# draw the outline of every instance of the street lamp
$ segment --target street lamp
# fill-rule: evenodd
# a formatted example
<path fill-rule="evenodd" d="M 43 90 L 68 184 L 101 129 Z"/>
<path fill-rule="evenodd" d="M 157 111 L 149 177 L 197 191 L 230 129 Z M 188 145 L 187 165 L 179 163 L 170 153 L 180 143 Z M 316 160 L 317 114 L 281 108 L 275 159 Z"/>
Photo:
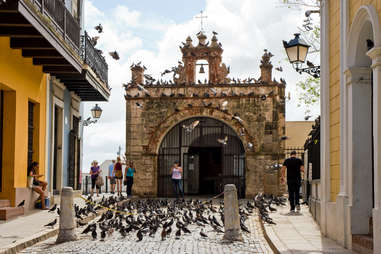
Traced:
<path fill-rule="evenodd" d="M 290 62 L 296 71 L 300 74 L 304 72 L 314 77 L 315 78 L 319 78 L 320 76 L 320 66 L 316 66 L 312 63 L 307 60 L 307 68 L 302 68 L 302 66 L 306 60 L 306 59 L 310 45 L 309 45 L 301 38 L 299 33 L 294 34 L 295 38 L 288 42 L 283 40 L 283 44 Z"/>
<path fill-rule="evenodd" d="M 90 117 L 85 120 L 83 120 L 83 126 L 87 126 L 93 123 L 96 123 L 99 118 L 100 118 L 102 113 L 102 109 L 100 108 L 98 104 L 94 104 L 96 105 L 91 109 L 91 112 L 93 120 L 90 118 L 92 117 Z"/>

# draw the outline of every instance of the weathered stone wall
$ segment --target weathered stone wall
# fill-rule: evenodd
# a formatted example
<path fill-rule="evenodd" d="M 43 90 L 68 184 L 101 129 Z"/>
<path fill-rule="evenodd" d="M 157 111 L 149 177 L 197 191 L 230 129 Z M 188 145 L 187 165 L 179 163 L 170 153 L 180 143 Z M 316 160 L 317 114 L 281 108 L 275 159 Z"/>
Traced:
<path fill-rule="evenodd" d="M 126 91 L 126 153 L 128 159 L 134 160 L 137 170 L 134 186 L 134 193 L 147 196 L 155 196 L 157 192 L 157 155 L 160 143 L 170 129 L 181 121 L 191 117 L 200 116 L 211 117 L 222 121 L 234 129 L 238 134 L 243 126 L 246 135 L 240 136 L 246 152 L 246 196 L 251 196 L 260 191 L 264 191 L 264 173 L 267 167 L 276 163 L 282 158 L 282 145 L 281 136 L 285 134 L 284 93 L 284 84 L 272 82 L 271 84 L 247 84 L 243 85 L 237 84 L 221 85 L 165 86 L 145 86 L 146 91 L 142 91 L 136 86 L 130 86 Z M 232 118 L 236 113 L 243 121 L 242 123 Z M 224 101 L 228 101 L 226 108 L 220 107 Z M 254 145 L 253 149 L 248 148 L 249 142 Z M 217 92 L 214 96 L 212 91 Z M 148 91 L 149 97 L 145 95 Z"/>

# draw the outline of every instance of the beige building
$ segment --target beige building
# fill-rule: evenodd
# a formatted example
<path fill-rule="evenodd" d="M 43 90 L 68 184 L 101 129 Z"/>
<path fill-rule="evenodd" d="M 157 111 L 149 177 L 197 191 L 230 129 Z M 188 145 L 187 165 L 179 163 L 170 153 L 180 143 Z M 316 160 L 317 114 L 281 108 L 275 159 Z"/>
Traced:
<path fill-rule="evenodd" d="M 285 142 L 285 149 L 303 148 L 308 135 L 311 131 L 312 127 L 315 122 L 313 121 L 286 121 L 286 136 L 287 138 Z"/>

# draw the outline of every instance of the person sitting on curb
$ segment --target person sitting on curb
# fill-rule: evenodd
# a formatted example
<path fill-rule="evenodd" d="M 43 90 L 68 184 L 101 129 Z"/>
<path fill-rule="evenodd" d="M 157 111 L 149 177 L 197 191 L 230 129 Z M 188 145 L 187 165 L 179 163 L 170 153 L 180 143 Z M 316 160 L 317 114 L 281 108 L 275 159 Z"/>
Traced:
<path fill-rule="evenodd" d="M 304 172 L 304 168 L 302 160 L 296 157 L 296 151 L 291 151 L 291 157 L 285 160 L 281 169 L 281 181 L 283 185 L 285 182 L 285 172 L 287 168 L 287 182 L 289 195 L 290 209 L 290 214 L 294 213 L 296 207 L 297 212 L 300 212 L 299 195 L 301 183 L 301 172 Z"/>
<path fill-rule="evenodd" d="M 44 193 L 47 187 L 47 182 L 40 180 L 36 179 L 45 175 L 37 174 L 37 173 L 39 165 L 38 162 L 32 162 L 29 167 L 28 170 L 28 176 L 33 177 L 33 179 L 32 190 L 36 192 L 40 195 L 41 205 L 41 209 L 43 210 L 45 210 L 49 209 L 45 207 L 45 193 Z"/>

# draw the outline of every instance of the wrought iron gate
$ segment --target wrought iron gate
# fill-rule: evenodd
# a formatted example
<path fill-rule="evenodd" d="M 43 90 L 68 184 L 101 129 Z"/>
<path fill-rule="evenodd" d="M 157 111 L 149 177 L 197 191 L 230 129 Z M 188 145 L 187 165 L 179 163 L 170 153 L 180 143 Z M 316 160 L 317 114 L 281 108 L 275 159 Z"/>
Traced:
<path fill-rule="evenodd" d="M 167 197 L 174 196 L 173 188 L 171 180 L 170 169 L 175 161 L 179 161 L 183 169 L 183 187 L 185 194 L 198 194 L 201 187 L 207 183 L 200 182 L 200 171 L 201 161 L 196 149 L 202 149 L 209 148 L 215 152 L 221 151 L 218 157 L 221 167 L 219 172 L 210 178 L 209 183 L 213 185 L 213 191 L 216 195 L 220 192 L 225 184 L 235 184 L 237 188 L 239 197 L 243 198 L 245 194 L 245 154 L 242 142 L 233 129 L 224 123 L 213 118 L 201 117 L 188 119 L 178 124 L 169 131 L 160 145 L 158 159 L 158 195 L 162 197 Z M 201 121 L 191 132 L 187 132 L 183 126 L 188 126 L 197 121 Z M 226 145 L 221 144 L 216 140 L 225 138 L 227 136 L 228 140 Z"/>

